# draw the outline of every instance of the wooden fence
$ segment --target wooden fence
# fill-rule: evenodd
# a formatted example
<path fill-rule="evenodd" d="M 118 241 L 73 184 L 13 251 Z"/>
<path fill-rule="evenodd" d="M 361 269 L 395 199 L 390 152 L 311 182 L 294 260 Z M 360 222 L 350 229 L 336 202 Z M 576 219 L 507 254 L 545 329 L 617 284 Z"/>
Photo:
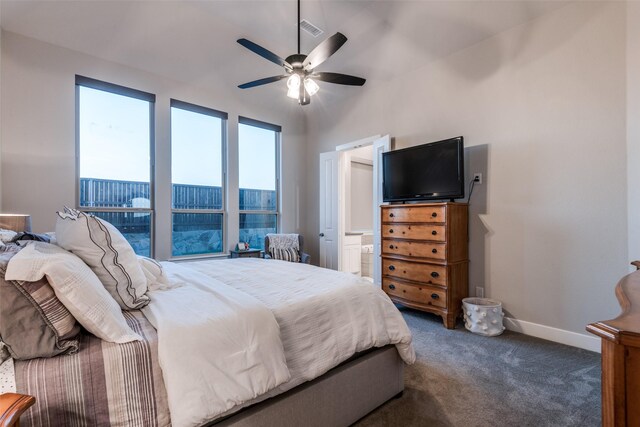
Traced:
<path fill-rule="evenodd" d="M 88 178 L 80 178 L 80 206 L 88 210 L 92 208 L 140 208 L 149 207 L 150 191 L 150 183 Z M 172 184 L 173 209 L 222 209 L 223 203 L 222 188 L 212 186 Z M 175 213 L 173 217 L 174 230 L 179 231 L 197 230 L 201 229 L 218 230 L 222 229 L 222 214 Z M 150 221 L 149 214 L 130 212 L 104 212 L 98 215 L 121 229 L 132 233 L 149 231 Z M 271 190 L 245 189 L 241 187 L 239 197 L 240 210 L 276 210 L 277 203 L 276 192 Z M 240 228 L 275 228 L 276 215 L 250 215 L 240 214 Z"/>

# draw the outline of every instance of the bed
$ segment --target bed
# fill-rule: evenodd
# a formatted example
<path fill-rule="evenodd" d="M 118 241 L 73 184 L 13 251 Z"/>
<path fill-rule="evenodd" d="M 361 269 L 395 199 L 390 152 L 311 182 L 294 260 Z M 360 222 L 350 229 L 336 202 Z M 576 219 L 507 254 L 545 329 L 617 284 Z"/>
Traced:
<path fill-rule="evenodd" d="M 410 333 L 401 315 L 382 291 L 356 276 L 303 264 L 253 258 L 175 263 L 160 263 L 161 277 L 148 291 L 150 303 L 139 310 L 124 311 L 125 321 L 142 340 L 120 344 L 104 341 L 85 331 L 81 332 L 78 352 L 47 358 L 6 361 L 0 370 L 0 384 L 5 384 L 5 390 L 35 396 L 37 401 L 21 418 L 22 425 L 51 426 L 55 425 L 176 426 L 214 425 L 225 426 L 350 425 L 403 390 L 403 366 L 415 360 Z"/>

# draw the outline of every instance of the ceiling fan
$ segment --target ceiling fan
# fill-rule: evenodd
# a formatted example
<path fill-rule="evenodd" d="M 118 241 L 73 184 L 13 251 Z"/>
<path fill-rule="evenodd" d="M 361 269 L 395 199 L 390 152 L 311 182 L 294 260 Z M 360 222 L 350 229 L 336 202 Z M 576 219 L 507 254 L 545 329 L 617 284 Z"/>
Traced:
<path fill-rule="evenodd" d="M 339 32 L 328 38 L 318 45 L 308 55 L 300 54 L 300 0 L 297 2 L 298 18 L 298 27 L 297 31 L 298 53 L 291 55 L 284 59 L 259 45 L 244 38 L 236 40 L 238 43 L 264 58 L 284 68 L 287 74 L 269 77 L 249 82 L 238 86 L 242 90 L 282 80 L 288 78 L 287 85 L 288 89 L 287 96 L 298 100 L 299 105 L 306 105 L 310 103 L 310 97 L 319 91 L 319 87 L 315 80 L 344 85 L 361 86 L 367 81 L 362 78 L 338 73 L 326 72 L 316 72 L 315 69 L 337 51 L 347 40 L 346 36 Z"/>

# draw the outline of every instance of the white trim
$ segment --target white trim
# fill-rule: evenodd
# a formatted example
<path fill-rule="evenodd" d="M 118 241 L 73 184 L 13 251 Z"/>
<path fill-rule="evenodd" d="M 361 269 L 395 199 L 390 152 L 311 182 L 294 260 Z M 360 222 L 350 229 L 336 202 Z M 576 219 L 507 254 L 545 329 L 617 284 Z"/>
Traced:
<path fill-rule="evenodd" d="M 600 353 L 601 351 L 601 340 L 596 337 L 565 330 L 512 318 L 504 317 L 504 325 L 508 330 L 568 345 Z"/>
<path fill-rule="evenodd" d="M 336 146 L 336 151 L 345 151 L 366 146 L 373 145 L 373 142 L 381 138 L 381 135 L 374 135 L 369 137 L 358 140 L 348 143 Z"/>

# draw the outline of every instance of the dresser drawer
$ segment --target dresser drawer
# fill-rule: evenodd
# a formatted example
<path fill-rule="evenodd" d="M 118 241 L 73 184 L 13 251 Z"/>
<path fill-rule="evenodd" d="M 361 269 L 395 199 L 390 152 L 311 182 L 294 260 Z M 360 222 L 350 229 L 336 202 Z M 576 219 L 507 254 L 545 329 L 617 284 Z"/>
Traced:
<path fill-rule="evenodd" d="M 421 304 L 432 305 L 437 307 L 446 308 L 446 291 L 431 286 L 414 284 L 408 283 L 390 278 L 384 277 L 382 283 L 383 290 L 388 294 L 409 301 Z"/>
<path fill-rule="evenodd" d="M 422 263 L 418 263 L 386 258 L 382 258 L 382 272 L 383 276 L 391 276 L 397 278 L 430 284 L 434 284 L 447 287 L 447 267 L 442 265 Z"/>
<path fill-rule="evenodd" d="M 430 258 L 440 260 L 446 260 L 446 243 L 423 242 L 399 240 L 383 239 L 382 244 L 382 254 L 387 255 L 396 255 L 409 257 Z"/>
<path fill-rule="evenodd" d="M 404 222 L 407 223 L 444 223 L 446 219 L 444 206 L 422 206 L 412 207 L 404 206 L 402 207 L 387 207 L 383 208 L 382 213 L 381 222 L 388 223 Z"/>
<path fill-rule="evenodd" d="M 445 241 L 446 237 L 445 225 L 417 224 L 412 225 L 404 224 L 382 224 L 382 238 L 398 238 L 420 240 Z"/>

